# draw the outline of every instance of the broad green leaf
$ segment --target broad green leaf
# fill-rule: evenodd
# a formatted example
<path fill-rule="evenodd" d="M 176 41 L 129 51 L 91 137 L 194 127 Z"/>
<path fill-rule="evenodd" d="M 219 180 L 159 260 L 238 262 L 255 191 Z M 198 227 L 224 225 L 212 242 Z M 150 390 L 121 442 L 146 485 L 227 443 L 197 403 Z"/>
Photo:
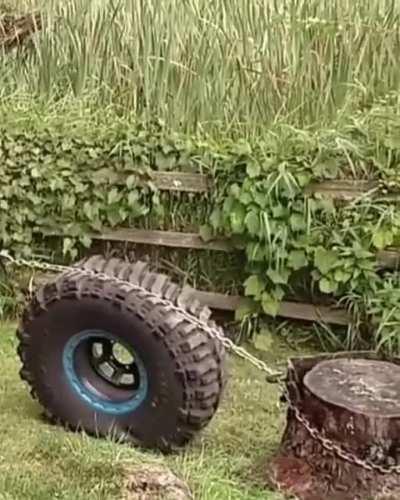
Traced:
<path fill-rule="evenodd" d="M 79 239 L 82 245 L 87 249 L 91 247 L 91 245 L 92 241 L 90 237 L 86 235 L 82 235 Z"/>
<path fill-rule="evenodd" d="M 304 267 L 308 264 L 307 258 L 305 252 L 302 250 L 294 250 L 290 252 L 288 260 L 289 261 L 289 265 L 292 269 L 297 270 L 298 270 Z"/>
<path fill-rule="evenodd" d="M 260 244 L 260 243 L 255 242 L 251 242 L 246 245 L 246 254 L 249 261 L 257 262 L 261 262 L 264 260 L 265 256 L 265 250 Z"/>
<path fill-rule="evenodd" d="M 245 218 L 245 224 L 251 236 L 255 236 L 259 234 L 260 230 L 260 225 L 259 214 L 256 212 L 252 210 L 252 211 L 248 212 Z"/>
<path fill-rule="evenodd" d="M 289 220 L 292 230 L 297 231 L 304 231 L 307 227 L 306 221 L 303 215 L 294 213 L 296 214 L 291 215 Z"/>
<path fill-rule="evenodd" d="M 236 201 L 232 196 L 229 196 L 225 198 L 223 205 L 223 210 L 224 214 L 228 214 L 229 215 L 232 208 Z"/>
<path fill-rule="evenodd" d="M 116 188 L 114 188 L 109 191 L 107 199 L 107 203 L 110 205 L 115 203 L 119 201 L 121 197 L 121 196 Z"/>
<path fill-rule="evenodd" d="M 305 172 L 304 172 L 296 175 L 296 179 L 300 186 L 303 187 L 304 187 L 309 184 L 312 178 L 310 174 Z"/>
<path fill-rule="evenodd" d="M 199 229 L 199 234 L 202 240 L 206 242 L 211 240 L 213 237 L 213 232 L 212 228 L 208 225 L 201 225 Z"/>
<path fill-rule="evenodd" d="M 281 301 L 283 298 L 285 294 L 283 289 L 281 287 L 277 286 L 271 292 L 271 293 L 274 297 L 275 298 L 279 301 Z"/>
<path fill-rule="evenodd" d="M 241 193 L 241 190 L 238 184 L 234 184 L 230 186 L 230 193 L 234 198 L 238 199 Z"/>
<path fill-rule="evenodd" d="M 255 190 L 252 192 L 254 202 L 258 205 L 263 209 L 264 209 L 267 207 L 268 203 L 269 200 L 267 195 L 263 192 L 262 192 Z"/>
<path fill-rule="evenodd" d="M 332 269 L 340 262 L 337 252 L 332 250 L 327 250 L 322 247 L 318 247 L 315 252 L 314 259 L 315 266 L 317 267 L 322 274 L 326 274 Z"/>
<path fill-rule="evenodd" d="M 336 281 L 327 279 L 328 278 L 322 278 L 319 282 L 319 287 L 322 293 L 329 294 L 336 292 L 338 288 L 338 284 Z"/>
<path fill-rule="evenodd" d="M 252 275 L 246 280 L 244 284 L 245 288 L 245 295 L 248 296 L 252 296 L 256 298 L 259 298 L 261 294 L 265 287 L 264 284 L 257 275 Z"/>
<path fill-rule="evenodd" d="M 345 271 L 341 269 L 336 269 L 334 273 L 334 277 L 335 281 L 345 283 L 351 278 L 351 273 Z"/>
<path fill-rule="evenodd" d="M 132 191 L 130 191 L 127 198 L 129 208 L 130 207 L 132 207 L 136 205 L 140 197 L 139 194 L 140 193 L 136 190 Z"/>
<path fill-rule="evenodd" d="M 392 231 L 385 229 L 382 228 L 374 232 L 372 239 L 373 245 L 379 250 L 381 250 L 388 246 L 390 246 L 393 242 L 393 235 Z"/>
<path fill-rule="evenodd" d="M 253 198 L 250 192 L 243 190 L 242 191 L 239 197 L 239 201 L 244 205 L 248 205 L 253 202 Z"/>
<path fill-rule="evenodd" d="M 69 254 L 74 247 L 74 241 L 70 238 L 64 238 L 63 243 L 63 255 L 65 256 Z"/>
<path fill-rule="evenodd" d="M 250 178 L 254 178 L 260 175 L 261 170 L 260 166 L 257 162 L 253 161 L 249 163 L 248 163 L 246 167 L 246 170 L 247 174 Z"/>
<path fill-rule="evenodd" d="M 274 204 L 276 205 L 272 206 L 272 213 L 275 218 L 281 218 L 287 216 L 288 212 L 288 209 L 282 205 L 278 204 Z"/>
<path fill-rule="evenodd" d="M 130 175 L 127 177 L 126 184 L 127 187 L 130 191 L 136 184 L 136 177 L 134 175 Z"/>
<path fill-rule="evenodd" d="M 215 231 L 221 227 L 222 225 L 223 219 L 222 214 L 220 208 L 215 208 L 211 214 L 210 217 L 210 223 L 212 227 L 214 230 Z"/>
<path fill-rule="evenodd" d="M 35 168 L 32 168 L 30 172 L 32 177 L 32 178 L 36 179 L 40 177 L 40 172 L 38 168 L 34 167 Z"/>
<path fill-rule="evenodd" d="M 270 269 L 267 271 L 267 275 L 271 280 L 274 284 L 287 284 L 290 276 L 290 272 L 286 269 L 276 270 Z"/>
<path fill-rule="evenodd" d="M 261 302 L 262 308 L 265 314 L 269 315 L 273 317 L 277 316 L 278 313 L 280 308 L 280 303 L 277 299 L 267 292 L 264 292 L 262 295 Z"/>
<path fill-rule="evenodd" d="M 231 212 L 230 213 L 230 221 L 233 234 L 234 233 L 239 234 L 243 233 L 245 228 L 244 223 L 245 217 L 246 215 L 246 211 L 244 206 L 238 203 L 236 203 L 232 208 Z"/>

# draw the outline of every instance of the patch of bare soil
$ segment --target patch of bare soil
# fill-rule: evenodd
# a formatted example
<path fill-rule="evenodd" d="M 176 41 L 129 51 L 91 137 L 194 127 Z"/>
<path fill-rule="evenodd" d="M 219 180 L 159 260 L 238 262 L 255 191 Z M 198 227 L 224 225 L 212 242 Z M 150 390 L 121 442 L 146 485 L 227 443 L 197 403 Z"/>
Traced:
<path fill-rule="evenodd" d="M 192 500 L 194 499 L 186 483 L 173 474 L 169 469 L 161 466 L 146 465 L 127 468 L 125 472 L 126 476 L 123 487 L 123 492 L 121 500 Z"/>

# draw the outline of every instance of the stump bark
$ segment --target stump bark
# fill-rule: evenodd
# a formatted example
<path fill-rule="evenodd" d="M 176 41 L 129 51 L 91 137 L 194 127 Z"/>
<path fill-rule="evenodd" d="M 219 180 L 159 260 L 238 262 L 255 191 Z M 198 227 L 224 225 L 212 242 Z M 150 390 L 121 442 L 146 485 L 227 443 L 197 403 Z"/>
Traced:
<path fill-rule="evenodd" d="M 400 452 L 400 360 L 389 360 L 367 353 L 341 353 L 334 356 L 294 359 L 290 360 L 286 383 L 286 398 L 289 404 L 286 425 L 279 452 L 269 468 L 269 478 L 273 485 L 303 500 L 345 500 L 400 499 Z"/>

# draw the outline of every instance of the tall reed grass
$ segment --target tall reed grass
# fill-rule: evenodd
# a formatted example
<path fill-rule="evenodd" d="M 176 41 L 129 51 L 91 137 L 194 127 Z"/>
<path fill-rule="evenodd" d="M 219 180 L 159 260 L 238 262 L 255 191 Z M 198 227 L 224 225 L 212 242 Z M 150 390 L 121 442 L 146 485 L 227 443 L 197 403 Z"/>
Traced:
<path fill-rule="evenodd" d="M 132 113 L 141 120 L 161 120 L 172 127 L 190 131 L 202 127 L 209 130 L 214 128 L 239 129 L 252 133 L 280 120 L 298 126 L 327 123 L 337 118 L 339 113 L 348 113 L 365 106 L 398 88 L 400 81 L 400 0 L 87 0 L 48 0 L 37 5 L 44 13 L 47 28 L 35 40 L 35 49 L 0 58 L 0 96 L 1 100 L 41 98 L 49 102 L 64 99 L 86 99 L 97 107 L 112 107 L 120 114 Z"/>

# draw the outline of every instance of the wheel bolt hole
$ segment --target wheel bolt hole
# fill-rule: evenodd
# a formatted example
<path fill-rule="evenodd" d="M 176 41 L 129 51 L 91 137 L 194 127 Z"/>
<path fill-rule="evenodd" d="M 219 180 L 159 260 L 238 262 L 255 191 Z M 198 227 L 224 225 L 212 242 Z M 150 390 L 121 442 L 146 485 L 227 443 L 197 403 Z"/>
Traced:
<path fill-rule="evenodd" d="M 97 342 L 92 345 L 92 354 L 94 357 L 94 358 L 98 359 L 102 357 L 104 351 L 103 346 L 103 344 L 99 342 Z"/>
<path fill-rule="evenodd" d="M 105 362 L 106 363 L 102 363 L 99 368 L 100 368 L 101 373 L 103 373 L 107 378 L 111 378 L 114 372 L 114 369 L 109 363 Z"/>
<path fill-rule="evenodd" d="M 112 348 L 112 354 L 114 358 L 119 364 L 129 366 L 134 362 L 134 358 L 132 354 L 125 347 L 118 343 L 115 343 Z"/>

